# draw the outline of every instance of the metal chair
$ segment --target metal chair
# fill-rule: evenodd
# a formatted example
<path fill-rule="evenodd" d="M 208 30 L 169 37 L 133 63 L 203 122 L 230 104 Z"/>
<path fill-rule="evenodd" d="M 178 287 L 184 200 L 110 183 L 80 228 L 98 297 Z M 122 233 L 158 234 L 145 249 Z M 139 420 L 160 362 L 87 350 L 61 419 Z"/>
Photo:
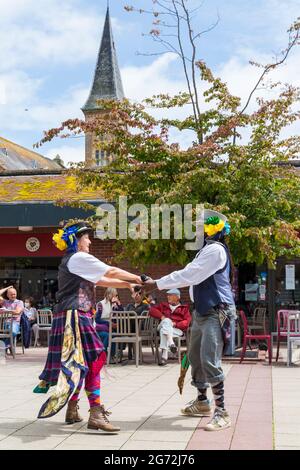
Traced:
<path fill-rule="evenodd" d="M 141 347 L 142 341 L 142 337 L 140 333 L 140 329 L 139 325 L 138 316 L 135 312 L 131 311 L 127 311 L 117 312 L 112 311 L 110 315 L 109 326 L 109 339 L 107 355 L 107 365 L 111 364 L 110 363 L 111 355 L 111 348 L 113 343 L 117 345 L 122 344 L 132 344 L 135 346 L 135 350 L 136 368 L 139 364 L 140 354 L 142 355 Z M 113 330 L 113 323 L 116 326 Z M 139 317 L 143 318 L 144 321 L 144 317 Z M 116 356 L 118 357 L 118 353 Z"/>
<path fill-rule="evenodd" d="M 38 330 L 35 339 L 34 347 L 36 347 L 38 342 L 39 334 L 40 331 L 46 331 L 47 333 L 47 343 L 49 346 L 49 334 L 51 330 L 52 325 L 52 321 L 53 315 L 51 310 L 49 309 L 42 309 L 37 311 L 37 324 Z"/>
<path fill-rule="evenodd" d="M 287 364 L 288 368 L 291 365 L 292 361 L 292 349 L 294 344 L 299 345 L 300 345 L 300 313 L 299 311 L 295 311 L 292 313 L 291 311 L 290 314 L 287 320 Z"/>
<path fill-rule="evenodd" d="M 11 342 L 9 347 L 11 351 L 13 358 L 14 359 L 15 359 L 16 351 L 16 345 L 15 341 L 13 337 L 13 317 L 12 313 L 8 312 L 4 312 L 6 313 L 0 313 L 0 339 L 7 339 Z"/>
<path fill-rule="evenodd" d="M 241 310 L 238 312 L 242 320 L 243 324 L 243 347 L 240 360 L 240 364 L 244 360 L 246 352 L 247 344 L 252 340 L 266 340 L 267 342 L 268 348 L 269 364 L 271 364 L 272 360 L 271 338 L 271 335 L 253 335 L 249 332 L 248 323 L 246 316 L 243 310 Z"/>
<path fill-rule="evenodd" d="M 183 335 L 181 336 L 174 336 L 173 339 L 175 342 L 177 339 L 178 353 L 178 362 L 181 363 L 181 347 L 182 341 L 186 341 L 187 351 L 188 349 L 189 343 L 190 327 L 187 331 L 183 332 Z"/>
<path fill-rule="evenodd" d="M 145 310 L 142 314 L 143 319 L 139 318 L 139 332 L 142 339 L 142 343 L 146 342 L 150 343 L 151 349 L 156 361 L 158 361 L 158 352 L 157 329 L 157 322 L 154 318 L 149 316 L 149 312 Z M 142 355 L 142 362 L 143 360 L 143 353 Z"/>

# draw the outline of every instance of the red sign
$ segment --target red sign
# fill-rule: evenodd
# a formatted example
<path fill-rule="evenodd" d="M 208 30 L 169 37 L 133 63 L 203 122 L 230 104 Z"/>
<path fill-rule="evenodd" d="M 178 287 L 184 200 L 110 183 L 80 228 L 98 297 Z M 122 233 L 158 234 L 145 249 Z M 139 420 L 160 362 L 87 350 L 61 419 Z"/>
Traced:
<path fill-rule="evenodd" d="M 56 248 L 52 240 L 53 233 L 43 233 L 27 232 L 29 233 L 11 234 L 0 234 L 0 257 L 25 257 L 29 258 L 34 257 L 62 257 L 63 253 Z"/>

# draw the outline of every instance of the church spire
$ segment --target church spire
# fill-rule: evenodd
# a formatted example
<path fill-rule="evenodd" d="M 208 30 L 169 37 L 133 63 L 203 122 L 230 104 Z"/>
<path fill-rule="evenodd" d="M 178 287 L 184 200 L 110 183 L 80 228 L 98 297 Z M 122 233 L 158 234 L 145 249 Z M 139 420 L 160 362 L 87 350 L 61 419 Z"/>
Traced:
<path fill-rule="evenodd" d="M 100 109 L 97 100 L 104 99 L 115 99 L 120 100 L 124 98 L 124 93 L 117 57 L 112 31 L 109 7 L 109 3 L 108 1 L 106 16 L 102 38 L 92 88 L 88 100 L 82 109 L 84 113 L 96 111 Z"/>

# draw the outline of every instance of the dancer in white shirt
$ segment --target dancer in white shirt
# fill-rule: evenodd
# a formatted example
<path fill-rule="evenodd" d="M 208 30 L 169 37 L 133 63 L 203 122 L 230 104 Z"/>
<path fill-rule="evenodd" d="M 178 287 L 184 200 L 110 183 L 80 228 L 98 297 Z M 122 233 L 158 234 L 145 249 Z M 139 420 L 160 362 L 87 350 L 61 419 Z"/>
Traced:
<path fill-rule="evenodd" d="M 198 390 L 198 397 L 181 411 L 184 416 L 210 416 L 212 411 L 207 395 L 207 389 L 211 385 L 215 401 L 215 410 L 211 421 L 204 428 L 209 431 L 214 431 L 224 429 L 230 426 L 231 422 L 224 403 L 224 376 L 221 364 L 222 354 L 224 346 L 229 340 L 230 334 L 230 321 L 235 315 L 234 297 L 231 286 L 233 274 L 233 265 L 229 249 L 225 241 L 225 236 L 230 234 L 230 227 L 225 216 L 215 211 L 205 210 L 204 217 L 204 232 L 205 244 L 196 256 L 194 260 L 181 270 L 172 273 L 157 280 L 148 280 L 144 283 L 151 287 L 156 287 L 160 290 L 186 287 L 190 286 L 190 296 L 195 306 L 191 331 L 191 338 L 189 348 L 189 359 L 192 369 L 192 383 Z"/>

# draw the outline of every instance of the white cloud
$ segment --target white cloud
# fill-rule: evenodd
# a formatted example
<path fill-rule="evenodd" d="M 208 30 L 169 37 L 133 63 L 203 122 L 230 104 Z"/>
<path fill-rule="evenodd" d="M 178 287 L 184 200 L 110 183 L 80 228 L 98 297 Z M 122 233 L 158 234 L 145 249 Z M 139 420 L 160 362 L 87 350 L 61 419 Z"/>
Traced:
<path fill-rule="evenodd" d="M 173 54 L 166 54 L 155 60 L 149 65 L 141 67 L 127 67 L 121 70 L 124 83 L 125 90 L 127 97 L 136 101 L 140 101 L 155 94 L 164 93 L 168 93 L 172 95 L 187 89 L 186 83 L 179 73 L 176 78 L 170 73 L 170 68 L 178 58 Z M 227 84 L 231 93 L 236 95 L 242 98 L 242 104 L 245 104 L 248 97 L 251 91 L 255 85 L 261 73 L 261 70 L 249 64 L 249 59 L 254 59 L 261 63 L 268 63 L 273 59 L 266 54 L 262 54 L 250 48 L 241 48 L 238 52 L 231 57 L 228 61 L 220 65 L 219 69 L 213 71 L 216 76 L 220 76 Z M 290 83 L 295 86 L 300 86 L 299 63 L 299 51 L 294 50 L 285 64 L 279 67 L 270 76 L 274 82 L 279 81 L 283 83 Z M 192 143 L 194 137 L 192 133 L 188 131 L 181 132 L 171 131 L 171 141 L 178 141 L 184 149 Z M 259 89 L 252 99 L 248 111 L 253 111 L 257 108 L 256 97 L 259 96 L 269 99 L 274 96 L 274 92 L 266 90 Z M 173 118 L 182 118 L 191 112 L 190 106 L 169 111 L 164 111 L 163 114 Z M 300 133 L 300 123 L 298 122 L 289 127 L 288 134 Z M 150 112 L 157 117 L 161 116 L 161 111 L 151 109 Z M 201 109 L 205 110 L 212 106 L 201 101 Z M 204 88 L 204 86 L 198 82 L 200 95 Z"/>
<path fill-rule="evenodd" d="M 234 56 L 226 63 L 221 66 L 218 72 L 224 81 L 228 83 L 229 89 L 231 93 L 242 98 L 242 106 L 245 105 L 249 95 L 257 82 L 262 70 L 247 63 L 247 57 L 243 56 Z M 296 87 L 300 87 L 299 62 L 300 50 L 294 50 L 291 55 L 284 64 L 278 67 L 277 69 L 270 73 L 269 78 L 274 82 L 280 82 L 284 84 L 288 83 Z M 256 97 L 262 97 L 265 99 L 273 99 L 278 95 L 280 88 L 272 90 L 264 89 L 258 89 L 253 96 L 249 106 L 246 112 L 252 112 L 257 108 Z M 286 138 L 289 135 L 300 134 L 300 122 L 298 121 L 285 129 L 283 134 Z M 252 51 L 252 57 L 256 57 L 259 63 L 270 63 L 270 58 L 256 53 Z"/>
<path fill-rule="evenodd" d="M 15 68 L 45 65 L 49 60 L 52 64 L 76 64 L 96 57 L 94 52 L 98 49 L 102 23 L 105 19 L 90 7 L 79 7 L 77 0 L 66 0 L 62 2 L 58 0 L 11 0 L 0 0 L 0 45 L 0 70 Z"/>
<path fill-rule="evenodd" d="M 55 158 L 58 154 L 63 160 L 66 167 L 70 162 L 77 163 L 81 162 L 85 160 L 85 152 L 84 139 L 78 139 L 77 143 L 72 145 L 66 144 L 59 145 L 48 150 L 45 156 L 51 159 Z"/>
<path fill-rule="evenodd" d="M 74 117 L 84 118 L 80 109 L 87 99 L 90 83 L 87 87 L 77 83 L 74 75 L 74 86 L 48 104 L 42 97 L 42 89 L 49 67 L 60 65 L 62 74 L 66 65 L 75 65 L 79 67 L 86 59 L 96 61 L 96 57 L 104 19 L 94 7 L 80 4 L 81 0 L 21 0 L 0 0 L 0 102 L 7 104 L 0 108 L 0 129 L 12 131 L 22 130 L 34 132 L 39 140 L 43 130 L 58 126 L 62 120 Z M 250 24 L 265 26 L 266 37 L 270 38 L 272 31 L 274 36 L 275 49 L 285 45 L 286 36 L 285 31 L 298 11 L 299 0 L 264 0 L 260 9 L 250 11 L 248 28 L 244 35 L 245 13 L 241 2 L 235 10 L 236 32 L 242 39 L 233 51 L 230 60 L 220 66 L 217 72 L 228 84 L 231 92 L 240 96 L 245 100 L 257 78 L 259 71 L 247 63 L 248 59 L 256 59 L 267 63 L 271 57 L 262 54 L 263 37 L 249 37 Z M 167 53 L 145 66 L 126 66 L 121 71 L 127 98 L 139 101 L 154 94 L 163 93 L 175 94 L 186 89 L 186 84 L 183 76 L 176 64 L 176 56 Z M 274 75 L 274 79 L 300 86 L 300 80 L 298 60 L 299 54 L 293 53 L 285 66 L 281 67 Z M 65 161 L 81 161 L 84 151 L 81 144 L 60 144 L 56 141 L 57 146 L 46 154 L 54 157 L 58 152 Z M 172 133 L 172 140 L 178 140 L 185 148 L 193 140 L 190 132 Z M 122 32 L 133 26 L 115 21 L 114 28 Z M 31 77 L 31 68 L 36 71 L 36 67 L 44 68 L 40 78 Z M 176 117 L 184 117 L 190 110 L 186 108 L 176 110 Z M 224 7 L 226 14 L 232 13 L 233 1 Z M 175 117 L 174 109 L 167 114 Z M 243 14 L 243 24 L 238 22 Z M 161 115 L 156 109 L 155 116 Z M 255 99 L 251 105 L 255 107 Z"/>
<path fill-rule="evenodd" d="M 38 92 L 43 80 L 32 79 L 24 72 L 20 72 L 16 71 L 0 75 L 0 82 L 3 86 L 5 94 L 5 104 L 1 106 L 0 121 L 0 127 L 2 130 L 17 131 L 36 131 L 41 132 L 50 128 L 59 126 L 62 121 L 72 118 L 83 118 L 81 108 L 85 102 L 88 95 L 88 88 L 80 87 L 73 87 L 65 92 L 63 96 L 58 96 L 53 102 L 48 103 L 39 99 Z"/>
<path fill-rule="evenodd" d="M 10 71 L 2 74 L 0 71 L 0 86 L 2 86 L 3 94 L 5 98 L 5 103 L 7 108 L 27 104 L 32 101 L 35 97 L 42 83 L 42 79 L 34 79 L 29 76 L 26 72 L 20 71 Z M 2 112 L 5 112 L 5 108 Z"/>
<path fill-rule="evenodd" d="M 222 23 L 228 24 L 232 29 L 231 36 L 237 38 L 241 46 L 254 46 L 259 50 L 265 50 L 265 46 L 270 44 L 276 49 L 284 46 L 287 38 L 287 31 L 291 25 L 299 15 L 299 0 L 257 0 L 245 2 L 233 0 L 225 2 L 222 0 L 215 0 L 220 3 L 219 11 Z"/>
<path fill-rule="evenodd" d="M 0 77 L 0 105 L 5 105 L 7 102 L 6 91 L 6 87 L 3 79 L 3 82 Z"/>
<path fill-rule="evenodd" d="M 247 61 L 247 56 L 243 56 L 234 56 L 226 63 L 221 66 L 218 72 L 221 76 L 229 85 L 230 91 L 245 99 L 250 93 L 263 70 L 250 65 Z M 299 63 L 299 51 L 291 55 L 285 63 L 269 74 L 269 78 L 275 82 L 280 81 L 283 83 L 290 83 L 296 86 L 300 86 Z M 259 56 L 253 51 L 250 57 L 255 57 L 260 63 L 270 63 L 270 57 Z"/>
<path fill-rule="evenodd" d="M 124 85 L 126 96 L 131 99 L 136 101 L 140 101 L 155 94 L 164 93 L 175 94 L 182 90 L 185 86 L 184 80 L 176 78 L 170 75 L 170 66 L 178 59 L 174 54 L 168 53 L 153 61 L 150 65 L 142 66 L 136 66 L 124 67 L 121 71 L 122 78 Z"/>

